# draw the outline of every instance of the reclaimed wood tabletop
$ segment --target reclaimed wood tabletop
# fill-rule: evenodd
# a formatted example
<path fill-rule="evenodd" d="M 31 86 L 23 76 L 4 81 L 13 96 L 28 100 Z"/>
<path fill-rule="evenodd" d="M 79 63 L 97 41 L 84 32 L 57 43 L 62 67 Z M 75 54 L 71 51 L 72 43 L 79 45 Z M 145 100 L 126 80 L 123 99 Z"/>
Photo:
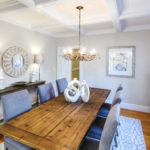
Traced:
<path fill-rule="evenodd" d="M 110 90 L 90 88 L 90 99 L 88 103 L 84 103 L 80 101 L 73 103 L 66 102 L 64 95 L 61 95 L 40 105 L 37 107 L 13 119 L 0 127 L 0 133 L 13 139 L 24 144 L 36 149 L 43 150 L 78 150 L 88 130 L 92 123 L 95 119 L 99 110 L 104 102 L 108 96 L 110 92 Z"/>

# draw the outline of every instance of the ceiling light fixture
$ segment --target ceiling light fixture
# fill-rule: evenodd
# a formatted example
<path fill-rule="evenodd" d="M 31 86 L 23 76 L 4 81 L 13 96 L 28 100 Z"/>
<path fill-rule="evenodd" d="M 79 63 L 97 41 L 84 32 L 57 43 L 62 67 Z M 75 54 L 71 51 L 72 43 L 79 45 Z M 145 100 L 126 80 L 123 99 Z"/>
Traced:
<path fill-rule="evenodd" d="M 79 10 L 79 44 L 78 51 L 73 52 L 72 49 L 64 50 L 62 56 L 64 58 L 67 60 L 76 61 L 91 61 L 96 59 L 99 58 L 97 54 L 95 49 L 90 50 L 92 51 L 87 52 L 85 48 L 82 48 L 81 50 L 81 41 L 80 43 L 81 35 L 80 36 L 81 28 L 81 10 L 85 7 L 81 6 L 78 6 L 75 8 Z"/>

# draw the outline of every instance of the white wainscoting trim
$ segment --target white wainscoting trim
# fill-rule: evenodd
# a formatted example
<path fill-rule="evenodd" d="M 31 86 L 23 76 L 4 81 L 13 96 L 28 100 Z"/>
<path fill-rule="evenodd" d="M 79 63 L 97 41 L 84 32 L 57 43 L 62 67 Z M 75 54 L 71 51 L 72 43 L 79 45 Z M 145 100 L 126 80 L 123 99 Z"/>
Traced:
<path fill-rule="evenodd" d="M 150 113 L 150 107 L 146 106 L 139 105 L 126 103 L 122 103 L 121 106 L 121 108 L 125 108 L 126 109 L 139 111 L 144 112 Z"/>

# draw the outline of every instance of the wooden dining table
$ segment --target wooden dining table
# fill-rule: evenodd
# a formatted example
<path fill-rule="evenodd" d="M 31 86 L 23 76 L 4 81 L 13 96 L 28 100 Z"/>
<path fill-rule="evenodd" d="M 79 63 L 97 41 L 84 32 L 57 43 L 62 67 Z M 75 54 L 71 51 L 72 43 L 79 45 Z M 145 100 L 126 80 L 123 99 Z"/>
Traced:
<path fill-rule="evenodd" d="M 95 119 L 99 110 L 104 102 L 108 96 L 111 90 L 92 88 L 90 88 L 90 99 L 88 103 L 85 103 L 81 101 L 74 103 L 66 102 L 64 95 L 61 95 L 44 103 L 21 115 L 11 120 L 0 127 L 0 133 L 13 139 L 19 142 L 29 146 L 35 149 L 42 150 L 78 150 L 83 141 L 86 134 L 92 123 Z"/>

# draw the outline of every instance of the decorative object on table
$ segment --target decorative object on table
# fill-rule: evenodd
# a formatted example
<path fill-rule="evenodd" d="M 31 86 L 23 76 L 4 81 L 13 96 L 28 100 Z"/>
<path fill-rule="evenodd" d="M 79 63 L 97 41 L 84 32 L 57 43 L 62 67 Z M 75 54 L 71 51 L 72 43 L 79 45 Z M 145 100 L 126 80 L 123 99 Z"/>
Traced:
<path fill-rule="evenodd" d="M 135 46 L 124 46 L 122 47 L 109 47 L 107 50 L 107 74 L 108 76 L 125 77 L 134 77 L 135 75 Z"/>
<path fill-rule="evenodd" d="M 75 78 L 73 79 L 75 80 L 70 81 L 67 87 L 64 92 L 64 93 L 66 100 L 66 101 L 71 102 L 75 102 L 79 99 L 80 95 L 80 91 L 81 85 L 80 81 Z"/>
<path fill-rule="evenodd" d="M 24 74 L 27 70 L 29 66 L 30 60 L 28 55 L 26 51 L 22 48 L 17 46 L 12 46 L 14 47 L 9 47 L 4 53 L 2 59 L 3 57 L 2 61 L 2 65 L 5 73 L 10 76 L 13 77 L 18 77 Z"/>
<path fill-rule="evenodd" d="M 83 82 L 81 84 L 81 95 L 82 101 L 86 102 L 86 104 L 89 100 L 90 96 L 90 92 L 89 87 L 85 80 L 83 80 Z"/>
<path fill-rule="evenodd" d="M 81 95 L 82 100 L 87 103 L 89 101 L 90 91 L 88 86 L 85 80 L 84 82 L 83 80 L 82 84 L 79 80 L 78 81 L 75 77 L 74 80 L 70 81 L 66 89 L 65 90 L 64 94 L 65 96 L 66 101 L 71 102 L 77 102 Z"/>
<path fill-rule="evenodd" d="M 35 54 L 34 57 L 34 63 L 39 65 L 39 82 L 40 80 L 40 66 L 43 62 L 43 56 L 40 54 Z"/>
<path fill-rule="evenodd" d="M 85 48 L 81 49 L 80 34 L 81 18 L 81 10 L 85 7 L 81 6 L 78 6 L 75 8 L 79 10 L 79 44 L 78 51 L 73 53 L 72 49 L 64 50 L 63 55 L 62 53 L 62 57 L 66 59 L 66 60 L 77 61 L 75 60 L 82 61 L 91 61 L 99 58 L 98 54 L 96 53 L 95 49 L 92 50 L 88 52 L 87 53 Z"/>

